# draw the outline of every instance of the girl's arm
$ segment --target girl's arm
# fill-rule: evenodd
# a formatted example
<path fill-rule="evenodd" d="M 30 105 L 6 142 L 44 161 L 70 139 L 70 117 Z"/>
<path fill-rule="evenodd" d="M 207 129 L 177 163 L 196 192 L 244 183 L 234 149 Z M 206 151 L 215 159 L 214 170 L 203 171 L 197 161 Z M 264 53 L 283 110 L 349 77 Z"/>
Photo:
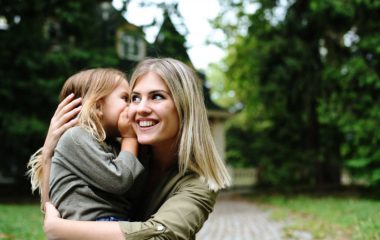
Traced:
<path fill-rule="evenodd" d="M 43 158 L 42 171 L 43 177 L 42 184 L 41 199 L 42 205 L 49 200 L 49 194 L 48 196 L 49 186 L 49 180 L 51 160 L 54 150 L 61 135 L 69 128 L 77 124 L 78 120 L 75 116 L 80 112 L 81 106 L 81 98 L 73 100 L 75 94 L 70 94 L 59 104 L 51 120 L 47 135 L 44 144 L 42 152 L 42 160 Z"/>
<path fill-rule="evenodd" d="M 131 120 L 128 117 L 128 107 L 126 107 L 119 117 L 118 126 L 121 137 L 121 150 L 123 151 L 127 151 L 131 152 L 134 156 L 137 156 L 138 152 L 138 144 L 136 135 L 133 129 L 131 124 Z"/>

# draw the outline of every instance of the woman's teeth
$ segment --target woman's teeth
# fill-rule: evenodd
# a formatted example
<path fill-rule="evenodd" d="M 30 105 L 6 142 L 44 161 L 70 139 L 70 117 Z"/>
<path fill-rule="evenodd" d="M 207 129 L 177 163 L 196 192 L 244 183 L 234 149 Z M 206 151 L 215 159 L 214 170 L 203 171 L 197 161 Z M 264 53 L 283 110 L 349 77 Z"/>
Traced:
<path fill-rule="evenodd" d="M 152 121 L 140 121 L 139 124 L 140 127 L 149 127 L 154 125 L 154 122 Z"/>

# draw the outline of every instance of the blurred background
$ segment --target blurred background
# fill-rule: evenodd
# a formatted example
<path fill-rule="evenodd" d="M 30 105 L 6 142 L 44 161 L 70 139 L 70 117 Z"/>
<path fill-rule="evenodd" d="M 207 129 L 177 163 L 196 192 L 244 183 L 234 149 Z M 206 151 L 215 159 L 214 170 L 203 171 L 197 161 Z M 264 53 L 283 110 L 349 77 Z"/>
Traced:
<path fill-rule="evenodd" d="M 25 175 L 26 165 L 30 155 L 42 145 L 50 119 L 57 105 L 59 90 L 67 78 L 79 70 L 95 67 L 116 67 L 130 74 L 135 63 L 147 56 L 175 57 L 196 68 L 204 82 L 210 119 L 221 154 L 229 165 L 235 168 L 255 168 L 255 183 L 278 188 L 311 187 L 325 188 L 354 183 L 369 186 L 380 186 L 380 134 L 376 127 L 380 118 L 380 91 L 379 67 L 380 44 L 380 1 L 219 1 L 208 6 L 200 1 L 192 1 L 192 7 L 179 1 L 1 1 L 0 20 L 0 99 L 0 137 L 3 141 L 0 148 L 0 184 L 22 184 L 29 188 Z M 209 26 L 209 32 L 191 32 L 192 38 L 201 43 L 192 44 L 187 41 L 188 30 L 186 26 L 197 20 L 197 12 L 202 21 L 197 21 L 199 29 Z M 210 12 L 209 21 L 200 13 Z M 183 12 L 187 13 L 187 20 L 181 15 L 181 3 Z M 131 23 L 134 17 L 139 25 Z"/>
<path fill-rule="evenodd" d="M 0 0 L 0 134 L 0 175 L 1 197 L 22 196 L 38 199 L 38 194 L 31 195 L 29 180 L 25 176 L 27 160 L 43 143 L 50 120 L 58 103 L 58 94 L 65 80 L 71 75 L 83 69 L 97 67 L 116 67 L 130 75 L 136 63 L 147 56 L 173 57 L 183 61 L 194 68 L 204 83 L 205 98 L 214 137 L 221 155 L 228 165 L 234 178 L 233 189 L 260 189 L 278 192 L 335 192 L 343 190 L 363 191 L 373 196 L 379 195 L 380 177 L 380 130 L 376 127 L 380 119 L 380 1 L 354 0 L 198 0 L 191 1 L 127 0 L 113 1 L 73 0 Z"/>

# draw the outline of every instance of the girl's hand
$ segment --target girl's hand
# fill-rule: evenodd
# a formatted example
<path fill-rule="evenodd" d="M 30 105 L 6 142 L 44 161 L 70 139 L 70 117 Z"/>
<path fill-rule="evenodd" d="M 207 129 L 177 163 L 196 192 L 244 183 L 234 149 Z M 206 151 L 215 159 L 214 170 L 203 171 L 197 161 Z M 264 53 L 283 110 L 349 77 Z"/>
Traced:
<path fill-rule="evenodd" d="M 65 98 L 58 106 L 51 120 L 47 135 L 45 141 L 43 148 L 43 153 L 47 158 L 52 156 L 57 143 L 61 135 L 69 128 L 73 126 L 78 123 L 77 115 L 80 111 L 81 107 L 80 102 L 81 104 L 81 98 L 73 100 L 75 94 L 71 94 Z"/>
<path fill-rule="evenodd" d="M 132 126 L 132 120 L 128 118 L 128 107 L 126 107 L 121 113 L 119 117 L 118 124 L 118 126 L 121 138 L 121 150 L 130 152 L 135 156 L 137 156 L 138 152 L 138 148 L 137 137 L 135 132 Z"/>
<path fill-rule="evenodd" d="M 122 138 L 136 138 L 136 135 L 133 129 L 131 119 L 128 118 L 128 107 L 126 107 L 121 113 L 119 117 L 118 124 L 119 131 Z"/>

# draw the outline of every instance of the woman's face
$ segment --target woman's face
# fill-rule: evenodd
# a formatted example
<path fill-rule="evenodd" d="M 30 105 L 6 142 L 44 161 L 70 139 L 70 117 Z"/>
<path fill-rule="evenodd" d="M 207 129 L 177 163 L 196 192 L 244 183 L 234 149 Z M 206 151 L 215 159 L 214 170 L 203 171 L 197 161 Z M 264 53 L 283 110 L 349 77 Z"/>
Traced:
<path fill-rule="evenodd" d="M 131 99 L 131 103 L 129 109 L 129 116 L 132 120 L 134 129 L 136 133 L 139 144 L 156 145 L 162 147 L 165 145 L 170 146 L 175 142 L 179 131 L 179 117 L 170 91 L 164 81 L 155 73 L 149 72 L 139 78 L 132 90 Z"/>

